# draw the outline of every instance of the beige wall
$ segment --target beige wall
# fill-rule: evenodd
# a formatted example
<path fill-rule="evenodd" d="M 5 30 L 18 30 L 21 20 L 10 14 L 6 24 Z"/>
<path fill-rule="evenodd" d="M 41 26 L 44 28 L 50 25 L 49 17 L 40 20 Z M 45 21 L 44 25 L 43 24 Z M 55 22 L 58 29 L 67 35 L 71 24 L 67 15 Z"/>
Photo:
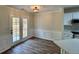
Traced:
<path fill-rule="evenodd" d="M 11 36 L 10 31 L 12 27 L 12 21 L 11 23 L 12 19 L 11 19 L 13 16 L 23 18 L 24 17 L 28 18 L 28 37 L 31 36 L 32 36 L 33 32 L 33 22 L 32 24 L 33 18 L 33 14 L 31 13 L 29 13 L 25 11 L 20 10 L 6 6 L 0 6 L 0 52 L 2 52 L 6 50 L 11 47 L 13 43 L 12 42 L 12 34 Z"/>
<path fill-rule="evenodd" d="M 63 9 L 61 8 L 55 11 L 45 12 L 40 13 L 36 14 L 31 13 L 24 11 L 9 7 L 5 6 L 0 6 L 0 52 L 1 52 L 11 47 L 12 43 L 10 31 L 11 30 L 11 26 L 12 22 L 10 21 L 12 21 L 11 17 L 15 16 L 16 17 L 22 17 L 20 18 L 27 17 L 28 19 L 28 36 L 32 36 L 33 34 L 38 37 L 47 39 L 51 40 L 56 39 L 62 39 L 63 27 Z"/>
<path fill-rule="evenodd" d="M 63 26 L 62 28 L 63 24 L 63 14 L 64 12 L 62 8 L 60 8 L 54 11 L 51 11 L 39 13 L 35 14 L 35 21 L 34 19 L 35 23 L 34 22 L 35 28 L 34 26 L 35 30 L 36 33 L 34 34 L 39 37 L 50 39 L 54 38 L 54 39 L 58 39 L 59 37 L 60 40 L 59 36 L 62 36 Z M 50 36 L 50 37 L 49 38 L 49 36 Z M 57 38 L 57 37 L 58 37 L 58 38 Z"/>
<path fill-rule="evenodd" d="M 10 32 L 8 31 L 10 31 L 9 28 L 9 15 L 10 13 L 8 8 L 4 6 L 0 6 L 0 52 L 2 52 L 11 47 L 12 44 L 10 43 L 12 43 L 11 38 Z"/>
<path fill-rule="evenodd" d="M 12 16 L 16 17 L 20 17 L 22 19 L 23 18 L 27 18 L 28 24 L 27 28 L 28 26 L 28 32 L 27 30 L 28 34 L 28 35 L 32 35 L 34 25 L 33 24 L 33 18 L 34 20 L 33 14 L 26 11 L 19 10 L 14 8 L 10 8 L 10 17 L 14 17 Z M 11 24 L 11 21 L 10 22 Z M 11 26 L 10 27 L 11 29 Z"/>
<path fill-rule="evenodd" d="M 9 34 L 9 19 L 8 21 L 9 17 L 9 13 L 10 13 L 8 8 L 4 6 L 0 6 L 0 35 L 8 33 L 6 34 Z"/>

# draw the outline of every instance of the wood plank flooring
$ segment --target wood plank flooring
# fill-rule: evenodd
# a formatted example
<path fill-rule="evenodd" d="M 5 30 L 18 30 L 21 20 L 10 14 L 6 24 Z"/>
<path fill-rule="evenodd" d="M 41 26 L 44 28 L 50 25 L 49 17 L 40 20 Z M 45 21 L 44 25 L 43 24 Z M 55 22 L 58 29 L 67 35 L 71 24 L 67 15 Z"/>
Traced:
<path fill-rule="evenodd" d="M 20 44 L 5 52 L 2 54 L 59 54 L 60 52 L 60 48 L 55 44 L 51 41 L 43 39 L 36 38 L 32 38 Z"/>

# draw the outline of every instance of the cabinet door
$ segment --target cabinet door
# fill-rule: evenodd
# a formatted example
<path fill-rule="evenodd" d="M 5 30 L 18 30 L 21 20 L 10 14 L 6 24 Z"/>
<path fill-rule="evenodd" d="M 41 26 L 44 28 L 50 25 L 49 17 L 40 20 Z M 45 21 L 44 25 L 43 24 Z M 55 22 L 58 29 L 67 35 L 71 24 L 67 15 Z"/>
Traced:
<path fill-rule="evenodd" d="M 73 17 L 71 18 L 75 19 L 79 19 L 79 12 L 73 12 L 73 16 L 72 14 Z"/>
<path fill-rule="evenodd" d="M 64 16 L 64 25 L 71 25 L 72 15 L 72 13 L 65 13 Z"/>

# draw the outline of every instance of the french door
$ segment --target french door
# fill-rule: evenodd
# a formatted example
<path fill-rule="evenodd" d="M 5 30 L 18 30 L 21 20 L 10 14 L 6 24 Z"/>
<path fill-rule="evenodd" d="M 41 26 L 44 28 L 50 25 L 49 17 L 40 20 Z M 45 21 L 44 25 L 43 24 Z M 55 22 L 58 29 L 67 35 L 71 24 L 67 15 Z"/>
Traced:
<path fill-rule="evenodd" d="M 22 29 L 23 34 L 23 38 L 27 37 L 27 18 L 23 18 L 22 20 L 23 24 L 23 31 Z"/>
<path fill-rule="evenodd" d="M 13 42 L 15 42 L 19 40 L 20 40 L 20 18 L 18 17 L 13 17 L 12 20 L 12 30 Z"/>
<path fill-rule="evenodd" d="M 22 38 L 26 38 L 27 36 L 27 18 L 14 17 L 12 17 L 12 31 L 13 43 L 18 41 L 22 39 Z"/>

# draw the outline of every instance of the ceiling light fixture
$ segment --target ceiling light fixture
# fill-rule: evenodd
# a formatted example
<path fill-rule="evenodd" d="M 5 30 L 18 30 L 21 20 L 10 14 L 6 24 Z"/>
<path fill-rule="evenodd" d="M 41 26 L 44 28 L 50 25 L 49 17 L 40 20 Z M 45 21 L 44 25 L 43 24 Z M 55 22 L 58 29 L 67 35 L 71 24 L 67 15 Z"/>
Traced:
<path fill-rule="evenodd" d="M 34 11 L 32 12 L 39 12 L 40 8 L 40 6 L 38 5 L 34 5 L 32 7 L 31 5 L 31 9 Z"/>

